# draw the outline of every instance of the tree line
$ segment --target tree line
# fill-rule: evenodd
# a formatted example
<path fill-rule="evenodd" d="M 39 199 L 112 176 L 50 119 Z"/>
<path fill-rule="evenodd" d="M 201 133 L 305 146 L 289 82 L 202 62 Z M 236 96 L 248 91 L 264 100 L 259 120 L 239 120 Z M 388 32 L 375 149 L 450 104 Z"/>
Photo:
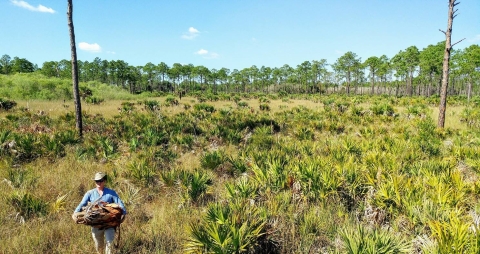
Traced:
<path fill-rule="evenodd" d="M 400 96 L 430 96 L 439 94 L 442 77 L 442 62 L 445 42 L 440 42 L 420 50 L 415 45 L 399 51 L 392 59 L 385 55 L 369 57 L 364 61 L 353 52 L 349 51 L 340 57 L 331 65 L 325 59 L 306 61 L 295 66 L 285 64 L 280 67 L 252 66 L 240 70 L 224 68 L 219 69 L 176 63 L 170 66 L 163 62 L 156 64 L 150 62 L 142 66 L 133 66 L 122 60 L 103 60 L 97 57 L 92 61 L 78 61 L 79 78 L 80 82 L 96 81 L 122 87 L 132 93 L 161 91 L 183 93 L 208 90 L 212 92 L 257 92 L 272 93 L 282 91 L 289 93 L 320 93 L 343 92 L 349 94 L 386 94 Z M 466 48 L 453 51 L 451 61 L 449 94 L 470 96 L 480 94 L 480 45 L 472 45 Z M 31 63 L 27 59 L 3 55 L 0 61 L 0 73 L 8 75 L 16 73 L 39 72 L 48 77 L 71 79 L 71 60 L 51 61 L 44 62 L 41 68 Z"/>

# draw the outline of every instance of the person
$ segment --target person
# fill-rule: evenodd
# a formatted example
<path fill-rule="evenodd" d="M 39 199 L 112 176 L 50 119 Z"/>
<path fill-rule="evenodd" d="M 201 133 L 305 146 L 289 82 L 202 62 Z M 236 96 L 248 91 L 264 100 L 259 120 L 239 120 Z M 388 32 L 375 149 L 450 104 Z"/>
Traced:
<path fill-rule="evenodd" d="M 115 203 L 119 205 L 123 212 L 121 219 L 123 221 L 125 218 L 126 213 L 127 213 L 123 202 L 114 190 L 105 187 L 105 182 L 107 178 L 106 174 L 102 172 L 97 172 L 92 180 L 94 180 L 97 187 L 86 192 L 82 200 L 74 211 L 72 218 L 76 221 L 77 213 L 81 212 L 82 208 L 88 204 L 88 202 L 93 202 L 98 200 L 103 201 L 109 203 Z M 110 228 L 102 229 L 91 227 L 92 236 L 94 240 L 95 246 L 97 253 L 111 253 L 115 234 L 115 228 Z"/>

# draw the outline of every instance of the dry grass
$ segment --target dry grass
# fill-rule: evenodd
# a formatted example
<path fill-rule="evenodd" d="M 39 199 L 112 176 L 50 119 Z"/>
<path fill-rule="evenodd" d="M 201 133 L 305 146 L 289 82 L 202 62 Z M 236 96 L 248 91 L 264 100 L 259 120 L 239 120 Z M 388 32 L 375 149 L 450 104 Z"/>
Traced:
<path fill-rule="evenodd" d="M 32 173 L 38 178 L 33 192 L 35 196 L 52 203 L 58 196 L 68 193 L 64 209 L 46 217 L 34 218 L 25 223 L 20 222 L 19 217 L 14 210 L 3 202 L 0 211 L 0 221 L 2 225 L 0 233 L 0 246 L 9 246 L 8 250 L 2 248 L 1 253 L 92 253 L 94 249 L 89 226 L 75 225 L 70 217 L 73 211 L 87 190 L 94 188 L 94 184 L 91 180 L 92 175 L 98 171 L 105 171 L 112 174 L 113 168 L 125 168 L 125 165 L 100 164 L 93 161 L 77 161 L 73 156 L 69 155 L 53 163 L 41 159 L 24 166 L 36 170 Z M 177 244 L 182 242 L 184 235 L 177 232 L 183 232 L 188 222 L 199 218 L 179 208 L 175 191 L 165 191 L 165 195 L 149 196 L 150 201 L 130 208 L 126 221 L 122 226 L 122 237 L 120 249 L 128 250 L 137 249 L 136 253 L 148 253 L 143 251 L 154 248 L 164 253 L 181 253 L 182 247 Z M 0 183 L 0 200 L 6 200 L 13 189 L 5 181 Z M 140 195 L 147 196 L 148 189 L 142 189 Z M 121 176 L 115 180 L 119 182 L 125 181 Z M 7 176 L 1 175 L 2 180 Z M 186 161 L 194 161 L 193 158 Z M 2 168 L 1 172 L 6 172 Z"/>
<path fill-rule="evenodd" d="M 446 112 L 445 123 L 445 127 L 448 128 L 455 129 L 459 129 L 463 130 L 467 128 L 468 127 L 464 124 L 460 124 L 460 118 L 462 111 L 466 108 L 463 106 L 453 106 L 449 107 L 447 106 Z M 431 116 L 434 121 L 437 122 L 438 120 L 439 111 L 438 107 L 434 107 L 431 112 Z"/>
<path fill-rule="evenodd" d="M 307 108 L 314 109 L 323 108 L 323 104 L 309 100 L 295 100 L 291 99 L 287 101 L 277 100 L 271 100 L 269 104 L 272 113 L 292 109 L 292 108 L 302 106 Z M 216 102 L 206 102 L 212 105 L 219 109 L 221 108 L 236 107 L 235 102 L 218 101 Z M 248 100 L 241 100 L 247 102 L 249 107 L 256 111 L 259 111 L 260 104 L 259 100 L 255 99 Z M 183 98 L 182 101 L 183 103 Z"/>
<path fill-rule="evenodd" d="M 50 116 L 54 118 L 69 112 L 74 112 L 74 106 L 73 102 L 53 101 L 29 100 L 31 101 L 17 101 L 17 108 L 26 108 L 35 113 L 42 111 Z M 118 114 L 123 100 L 108 100 L 99 105 L 82 103 L 82 110 L 89 114 L 100 114 L 107 118 L 110 118 Z M 300 106 L 312 109 L 323 109 L 323 103 L 307 100 L 291 99 L 287 101 L 277 100 L 272 100 L 269 104 L 272 113 L 291 109 Z M 447 112 L 446 127 L 451 128 L 459 128 L 459 117 L 465 106 L 447 106 Z M 187 104 L 192 105 L 198 102 L 196 99 L 191 97 L 183 97 L 178 106 L 162 107 L 162 112 L 168 115 L 176 114 L 185 110 L 183 105 Z M 233 107 L 237 107 L 233 101 L 216 101 L 207 103 L 212 105 L 217 109 Z M 260 102 L 257 99 L 243 100 L 248 103 L 249 107 L 256 111 L 259 111 Z M 431 116 L 434 120 L 438 119 L 438 107 L 430 107 L 431 111 Z M 359 107 L 367 108 L 371 105 L 367 103 L 361 103 Z M 0 111 L 0 117 L 4 117 L 10 112 Z M 155 98 L 154 100 L 164 103 L 164 98 Z M 405 107 L 395 107 L 400 111 L 405 110 Z M 142 107 L 137 104 L 137 110 L 143 110 Z M 130 101 L 136 104 L 137 101 Z"/>
<path fill-rule="evenodd" d="M 69 112 L 74 113 L 74 103 L 70 101 L 65 103 L 61 100 L 55 101 L 30 100 L 28 101 L 17 101 L 17 108 L 24 108 L 33 113 L 43 112 L 53 118 L 63 115 Z M 119 114 L 119 108 L 124 100 L 108 100 L 98 105 L 88 104 L 84 102 L 82 104 L 82 111 L 93 115 L 100 114 L 107 118 L 110 118 Z M 286 102 L 279 100 L 272 100 L 269 105 L 272 113 L 293 108 L 295 107 L 302 106 L 313 109 L 322 107 L 321 103 L 305 100 L 290 100 Z M 168 115 L 178 113 L 185 110 L 183 106 L 185 104 L 193 105 L 198 102 L 196 99 L 191 97 L 185 97 L 180 101 L 179 105 L 166 107 L 162 107 L 162 112 Z M 218 109 L 224 108 L 236 107 L 235 103 L 232 101 L 217 101 L 213 102 L 206 102 Z M 257 111 L 259 110 L 260 102 L 254 98 L 246 101 L 250 107 Z M 4 117 L 10 112 L 0 111 L 0 117 Z M 165 100 L 162 98 L 155 98 L 151 100 L 156 100 L 163 104 Z M 142 110 L 144 109 L 136 103 L 138 101 L 129 101 L 137 104 L 137 109 Z"/>

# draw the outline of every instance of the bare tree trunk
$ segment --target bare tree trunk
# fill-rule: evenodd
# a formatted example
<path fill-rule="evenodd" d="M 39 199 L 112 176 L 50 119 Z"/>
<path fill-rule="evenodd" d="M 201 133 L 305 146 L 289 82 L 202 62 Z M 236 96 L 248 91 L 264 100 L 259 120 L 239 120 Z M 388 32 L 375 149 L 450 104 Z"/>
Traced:
<path fill-rule="evenodd" d="M 413 95 L 413 71 L 410 71 L 410 75 L 407 79 L 406 88 L 406 95 L 410 96 L 411 98 Z"/>
<path fill-rule="evenodd" d="M 428 85 L 428 90 L 427 95 L 429 98 L 432 94 L 432 83 L 433 77 L 432 79 L 432 74 L 430 73 L 429 77 L 430 77 Z"/>
<path fill-rule="evenodd" d="M 468 81 L 467 86 L 467 103 L 469 104 L 472 92 L 472 82 L 470 81 Z"/>
<path fill-rule="evenodd" d="M 347 88 L 346 90 L 347 94 L 350 94 L 350 87 L 351 83 L 349 82 L 351 82 L 350 78 L 350 74 L 348 71 L 347 76 Z"/>
<path fill-rule="evenodd" d="M 442 31 L 446 36 L 445 48 L 443 62 L 442 80 L 440 92 L 440 96 L 439 115 L 438 120 L 437 127 L 444 128 L 445 122 L 445 116 L 447 101 L 447 96 L 449 77 L 449 62 L 450 58 L 451 50 L 454 45 L 458 43 L 458 42 L 452 45 L 451 42 L 451 37 L 453 20 L 456 16 L 456 10 L 453 8 L 460 3 L 456 3 L 456 0 L 449 0 L 448 25 L 446 31 Z"/>
<path fill-rule="evenodd" d="M 73 91 L 75 107 L 76 119 L 76 126 L 80 139 L 83 135 L 82 118 L 81 106 L 81 102 L 79 94 L 78 77 L 78 72 L 77 59 L 74 28 L 72 17 L 73 15 L 73 9 L 72 0 L 68 0 L 68 7 L 67 12 L 68 20 L 68 24 L 70 35 L 71 56 L 72 68 L 72 73 Z"/>
<path fill-rule="evenodd" d="M 372 72 L 371 88 L 371 94 L 372 96 L 375 92 L 375 82 L 374 78 L 375 80 L 375 75 L 373 71 Z"/>
<path fill-rule="evenodd" d="M 383 85 L 384 85 L 383 89 L 383 93 L 381 94 L 386 94 L 387 92 L 387 81 L 386 76 L 383 81 Z M 389 96 L 390 94 L 390 89 L 388 92 Z"/>
<path fill-rule="evenodd" d="M 397 84 L 395 92 L 395 97 L 398 97 L 399 95 L 399 86 L 400 84 L 397 80 Z"/>

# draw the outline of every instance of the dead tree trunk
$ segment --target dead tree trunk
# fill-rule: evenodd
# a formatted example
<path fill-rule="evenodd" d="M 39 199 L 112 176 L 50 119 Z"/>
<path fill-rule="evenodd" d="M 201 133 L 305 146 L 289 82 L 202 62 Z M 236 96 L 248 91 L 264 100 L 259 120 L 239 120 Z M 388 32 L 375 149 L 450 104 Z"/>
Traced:
<path fill-rule="evenodd" d="M 456 3 L 456 0 L 449 0 L 448 23 L 447 30 L 445 31 L 439 30 L 443 32 L 446 36 L 445 48 L 443 61 L 442 82 L 441 84 L 440 95 L 439 114 L 437 127 L 444 128 L 445 122 L 445 115 L 446 109 L 448 88 L 449 76 L 449 63 L 451 51 L 452 47 L 459 42 L 451 44 L 451 37 L 453 20 L 456 16 L 457 10 L 454 10 L 455 6 L 460 3 Z"/>
<path fill-rule="evenodd" d="M 467 102 L 469 105 L 470 101 L 472 92 L 472 81 L 470 80 L 466 81 L 468 82 L 467 85 Z"/>
<path fill-rule="evenodd" d="M 76 119 L 76 126 L 80 139 L 83 135 L 82 120 L 81 101 L 79 94 L 78 77 L 78 70 L 77 59 L 75 39 L 74 27 L 72 18 L 73 14 L 73 9 L 72 0 L 68 0 L 68 10 L 67 8 L 68 23 L 70 38 L 71 55 L 72 69 L 72 75 L 73 91 L 75 107 Z"/>

